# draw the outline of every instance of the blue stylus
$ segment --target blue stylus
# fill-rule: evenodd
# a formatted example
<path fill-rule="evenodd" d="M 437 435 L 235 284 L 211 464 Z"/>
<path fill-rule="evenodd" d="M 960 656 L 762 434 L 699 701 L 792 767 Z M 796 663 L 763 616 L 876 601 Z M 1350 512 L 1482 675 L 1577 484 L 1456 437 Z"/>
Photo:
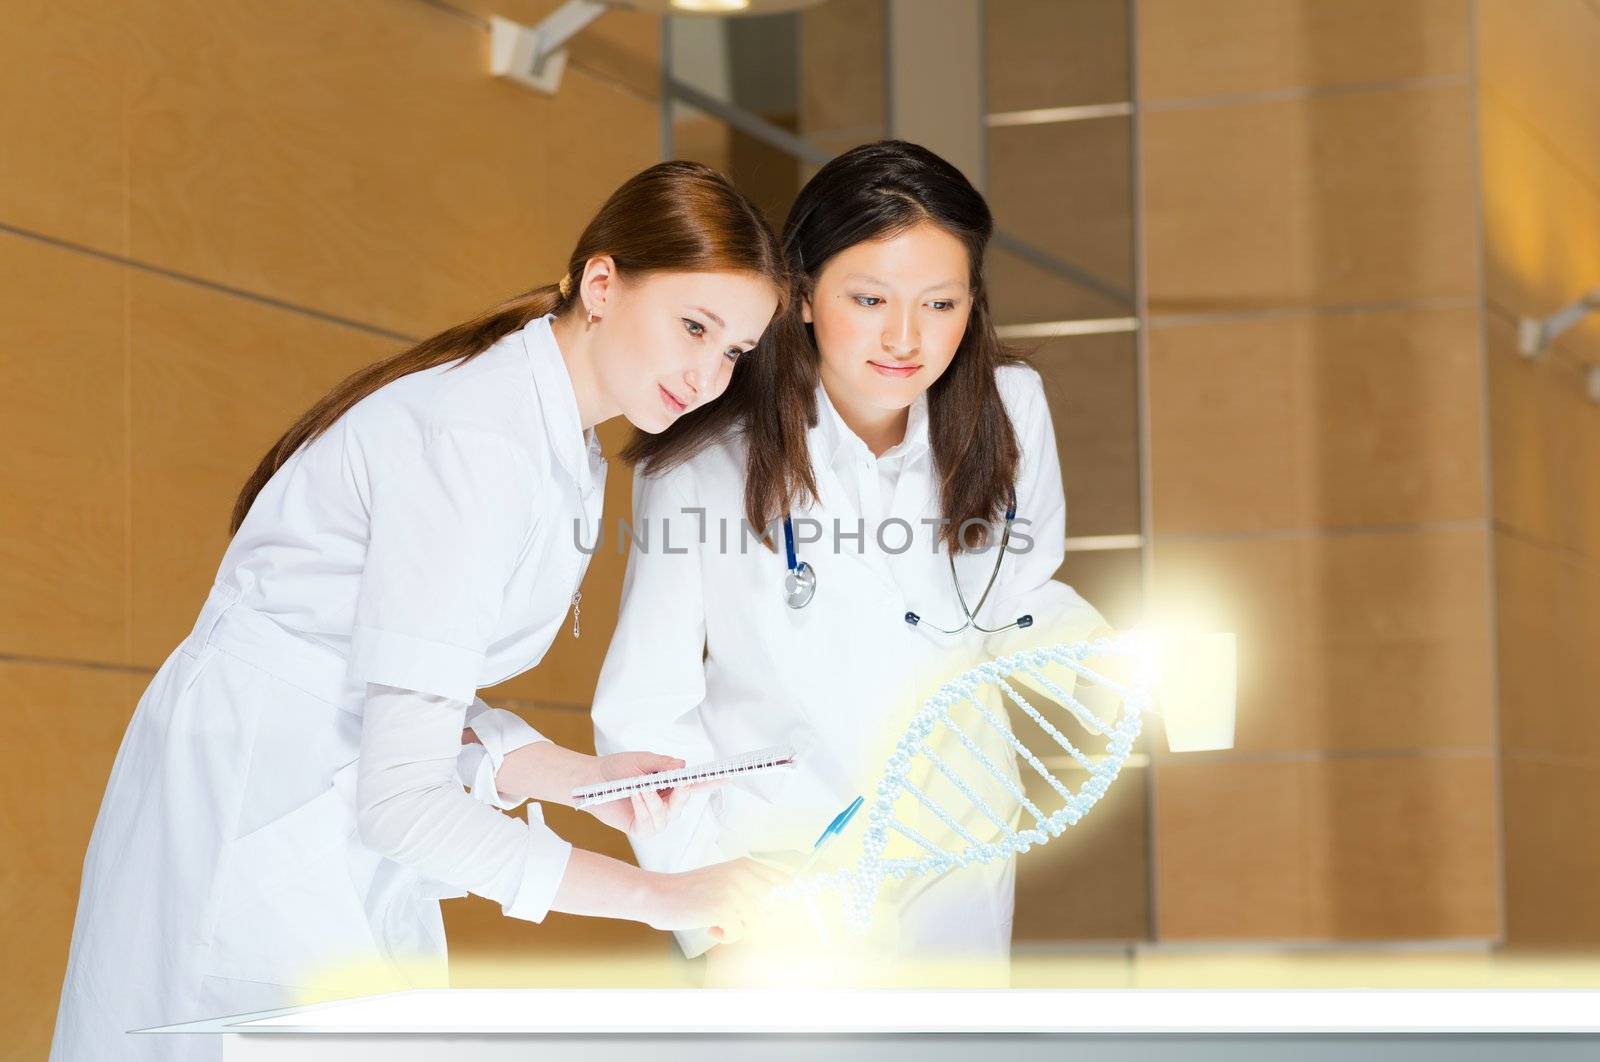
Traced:
<path fill-rule="evenodd" d="M 815 843 L 812 850 L 819 849 L 829 838 L 842 832 L 865 801 L 863 796 L 857 796 L 848 806 L 835 817 Z"/>

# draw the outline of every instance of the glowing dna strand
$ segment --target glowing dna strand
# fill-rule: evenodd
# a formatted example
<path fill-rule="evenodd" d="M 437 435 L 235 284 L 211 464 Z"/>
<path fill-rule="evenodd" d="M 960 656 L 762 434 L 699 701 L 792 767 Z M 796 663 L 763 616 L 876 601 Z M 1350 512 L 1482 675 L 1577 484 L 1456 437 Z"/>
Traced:
<path fill-rule="evenodd" d="M 945 683 L 918 710 L 890 756 L 869 808 L 860 856 L 853 866 L 797 879 L 780 890 L 780 895 L 804 899 L 834 888 L 844 893 L 847 926 L 860 933 L 868 927 L 883 882 L 950 871 L 1012 856 L 1061 835 L 1090 811 L 1120 772 L 1142 727 L 1142 715 L 1150 706 L 1156 678 L 1150 656 L 1137 634 L 1126 633 L 1107 638 L 1025 650 L 981 664 Z M 1089 775 L 1075 792 L 1014 734 L 1004 715 L 983 702 L 980 693 L 994 686 Z M 1031 800 L 1003 764 L 997 763 L 951 715 L 957 707 L 970 710 L 1065 803 L 1050 814 Z M 935 734 L 951 738 L 975 768 L 1001 787 L 1033 821 L 1033 826 L 1013 828 L 1009 814 L 995 810 L 933 745 Z M 982 839 L 912 780 L 913 768 L 926 763 L 959 791 L 994 829 L 993 837 Z M 1095 759 L 1080 749 L 1008 680 L 1025 677 L 1092 734 L 1107 737 L 1106 755 Z M 907 795 L 963 843 L 951 852 L 896 817 L 896 805 Z M 1085 685 L 1120 701 L 1115 718 L 1107 723 L 1072 694 Z M 1132 677 L 1121 683 L 1089 667 L 1084 661 L 1127 660 Z M 885 858 L 891 832 L 903 836 L 926 854 L 913 858 Z M 1059 665 L 1076 675 L 1071 692 L 1043 672 L 1048 665 Z"/>

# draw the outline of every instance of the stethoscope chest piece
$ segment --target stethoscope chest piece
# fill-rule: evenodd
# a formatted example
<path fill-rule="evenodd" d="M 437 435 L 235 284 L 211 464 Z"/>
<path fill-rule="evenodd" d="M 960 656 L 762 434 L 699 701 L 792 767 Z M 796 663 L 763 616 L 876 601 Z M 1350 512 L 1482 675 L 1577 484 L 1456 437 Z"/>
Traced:
<path fill-rule="evenodd" d="M 793 609 L 805 608 L 814 597 L 816 586 L 816 578 L 814 570 L 807 562 L 801 561 L 786 572 L 784 579 L 784 595 L 786 604 Z"/>

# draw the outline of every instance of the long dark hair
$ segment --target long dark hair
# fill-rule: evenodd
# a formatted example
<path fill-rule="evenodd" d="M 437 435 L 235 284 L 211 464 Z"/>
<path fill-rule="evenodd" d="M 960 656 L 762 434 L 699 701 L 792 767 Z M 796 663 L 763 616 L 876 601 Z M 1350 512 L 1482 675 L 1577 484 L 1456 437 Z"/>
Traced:
<path fill-rule="evenodd" d="M 1023 358 L 1000 341 L 994 329 L 983 279 L 984 253 L 993 230 L 992 215 L 983 197 L 953 165 L 920 145 L 888 139 L 852 149 L 825 164 L 801 190 L 783 226 L 783 250 L 799 291 L 762 340 L 758 350 L 743 357 L 722 399 L 685 416 L 659 436 L 637 433 L 623 455 L 648 473 L 674 467 L 713 441 L 741 431 L 748 443 L 745 514 L 753 527 L 764 528 L 785 512 L 817 498 L 817 490 L 805 437 L 816 422 L 820 356 L 811 327 L 801 317 L 802 298 L 810 298 L 818 274 L 832 257 L 861 242 L 891 237 L 926 219 L 960 240 L 968 252 L 972 306 L 966 330 L 950 366 L 928 390 L 930 443 L 946 522 L 940 536 L 952 552 L 985 544 L 984 526 L 1003 516 L 1017 475 L 1021 452 L 996 384 L 996 369 Z"/>
<path fill-rule="evenodd" d="M 472 320 L 446 330 L 384 360 L 360 369 L 330 390 L 269 449 L 242 488 L 232 511 L 230 533 L 237 532 L 259 492 L 282 464 L 299 449 L 322 434 L 363 397 L 408 374 L 475 357 L 503 337 L 549 313 L 566 314 L 578 303 L 577 287 L 589 258 L 610 254 L 619 276 L 657 272 L 752 272 L 769 279 L 785 301 L 791 288 L 777 240 L 758 209 L 722 174 L 697 162 L 671 161 L 645 169 L 621 185 L 602 206 L 580 236 L 568 260 L 565 290 L 559 281 L 524 292 Z"/>

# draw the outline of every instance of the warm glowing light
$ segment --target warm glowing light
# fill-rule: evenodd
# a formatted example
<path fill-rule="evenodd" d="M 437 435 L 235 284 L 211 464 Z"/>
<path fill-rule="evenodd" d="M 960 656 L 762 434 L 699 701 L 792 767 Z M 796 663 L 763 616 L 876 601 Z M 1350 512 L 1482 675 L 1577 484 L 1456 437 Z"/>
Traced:
<path fill-rule="evenodd" d="M 1233 748 L 1234 741 L 1237 676 L 1235 634 L 1227 632 L 1199 631 L 1175 627 L 1161 627 L 1145 632 L 1161 677 L 1154 710 L 1163 720 L 1169 748 L 1175 753 Z"/>
<path fill-rule="evenodd" d="M 726 13 L 742 11 L 749 7 L 751 0 L 671 0 L 671 6 L 676 9 L 692 13 Z"/>
<path fill-rule="evenodd" d="M 492 1034 L 878 1032 L 901 1030 L 1206 1033 L 1223 1031 L 1346 1032 L 1356 1029 L 1495 1031 L 1596 1031 L 1600 960 L 1592 953 L 1520 955 L 1451 947 L 1413 952 L 1272 949 L 1257 953 L 1155 948 L 1138 951 L 1017 955 L 1009 966 L 916 958 L 894 966 L 867 963 L 853 971 L 848 986 L 819 987 L 835 974 L 813 952 L 799 976 L 781 974 L 770 963 L 756 975 L 772 987 L 701 990 L 682 962 L 660 953 L 512 959 L 464 956 L 452 962 L 452 990 L 399 992 L 175 1026 L 169 1032 L 334 1033 Z"/>

